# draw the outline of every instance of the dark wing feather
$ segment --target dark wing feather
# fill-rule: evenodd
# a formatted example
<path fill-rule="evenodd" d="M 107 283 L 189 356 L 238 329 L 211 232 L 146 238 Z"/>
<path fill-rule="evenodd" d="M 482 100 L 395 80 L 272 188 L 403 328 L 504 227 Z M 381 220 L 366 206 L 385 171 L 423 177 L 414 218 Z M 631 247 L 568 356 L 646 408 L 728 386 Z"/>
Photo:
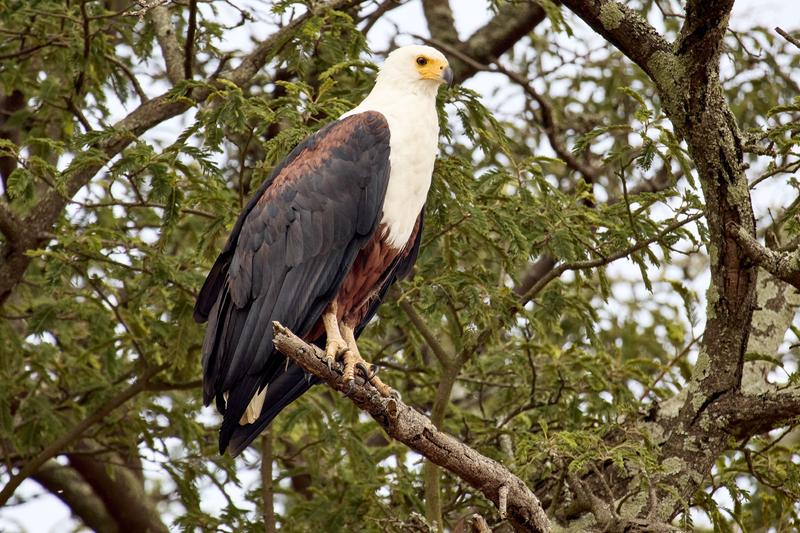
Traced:
<path fill-rule="evenodd" d="M 195 319 L 209 321 L 203 346 L 204 398 L 206 405 L 214 399 L 224 418 L 220 434 L 220 448 L 223 452 L 234 436 L 233 454 L 240 452 L 282 408 L 309 387 L 299 385 L 300 374 L 272 345 L 272 322 L 277 320 L 302 337 L 307 335 L 337 291 L 357 254 L 377 228 L 389 175 L 389 129 L 385 118 L 377 112 L 366 112 L 346 118 L 324 128 L 296 148 L 260 188 L 241 215 L 202 289 L 195 306 Z M 269 387 L 261 418 L 253 424 L 239 426 L 239 420 L 253 395 L 265 386 Z"/>
<path fill-rule="evenodd" d="M 262 414 L 254 424 L 235 429 L 229 443 L 230 453 L 235 456 L 245 449 L 252 441 L 274 418 L 281 410 L 304 393 L 313 385 L 320 382 L 317 378 L 305 373 L 299 366 L 291 362 L 284 372 L 280 373 L 270 384 L 265 399 Z M 419 252 L 424 222 L 424 208 L 418 219 L 416 234 L 413 240 L 398 256 L 387 270 L 383 283 L 364 316 L 355 330 L 355 336 L 358 338 L 377 311 L 390 287 L 397 281 L 405 278 L 410 274 Z M 325 339 L 324 335 L 315 341 L 320 348 L 324 346 Z"/>

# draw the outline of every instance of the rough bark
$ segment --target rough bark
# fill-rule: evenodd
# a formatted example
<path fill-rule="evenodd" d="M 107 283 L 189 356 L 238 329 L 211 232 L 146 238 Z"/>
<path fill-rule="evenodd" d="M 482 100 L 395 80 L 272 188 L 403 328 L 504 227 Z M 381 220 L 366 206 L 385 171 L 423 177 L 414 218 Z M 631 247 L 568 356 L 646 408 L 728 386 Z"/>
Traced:
<path fill-rule="evenodd" d="M 800 289 L 800 251 L 788 252 L 778 252 L 770 249 L 760 244 L 745 228 L 732 224 L 728 228 L 730 236 L 736 240 L 752 261 L 779 279 L 791 285 L 796 289 Z"/>
<path fill-rule="evenodd" d="M 564 4 L 644 70 L 651 77 L 677 134 L 685 140 L 698 172 L 706 203 L 705 215 L 710 234 L 708 243 L 712 278 L 708 293 L 707 325 L 698 361 L 677 415 L 660 417 L 657 430 L 665 472 L 655 489 L 656 512 L 640 501 L 623 506 L 623 514 L 669 521 L 700 486 L 719 455 L 728 445 L 732 420 L 719 414 L 734 408 L 742 409 L 740 392 L 744 361 L 755 303 L 755 269 L 741 245 L 724 229 L 732 223 L 754 237 L 754 219 L 742 157 L 741 134 L 724 96 L 718 74 L 721 39 L 725 32 L 732 1 L 688 2 L 684 27 L 674 48 L 634 11 L 614 1 L 564 0 Z M 791 419 L 791 412 L 783 419 Z"/>
<path fill-rule="evenodd" d="M 548 519 L 535 495 L 520 479 L 498 462 L 486 457 L 449 435 L 438 430 L 428 418 L 396 398 L 384 398 L 372 387 L 359 382 L 349 392 L 340 371 L 329 369 L 323 361 L 324 354 L 321 350 L 304 342 L 278 323 L 274 323 L 275 334 L 274 343 L 279 350 L 335 390 L 345 393 L 357 406 L 371 415 L 389 435 L 465 481 L 480 491 L 497 506 L 501 517 L 508 518 L 517 530 L 539 532 L 550 531 Z"/>

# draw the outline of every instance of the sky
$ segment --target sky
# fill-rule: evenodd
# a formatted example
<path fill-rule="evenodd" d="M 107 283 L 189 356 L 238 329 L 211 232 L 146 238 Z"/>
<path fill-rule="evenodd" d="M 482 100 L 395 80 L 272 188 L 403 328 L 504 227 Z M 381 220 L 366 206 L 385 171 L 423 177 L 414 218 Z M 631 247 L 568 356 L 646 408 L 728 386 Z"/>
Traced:
<path fill-rule="evenodd" d="M 0 510 L 0 531 L 42 533 L 60 533 L 74 525 L 68 508 L 54 496 L 48 494 L 42 495 L 39 485 L 32 481 L 25 481 L 17 493 L 31 500 L 26 503 Z M 731 20 L 731 28 L 742 30 L 759 24 L 770 28 L 780 26 L 788 31 L 800 30 L 800 0 L 739 0 L 735 5 Z M 386 19 L 379 22 L 370 33 L 370 45 L 373 50 L 385 49 L 389 37 L 394 31 L 394 24 L 407 34 L 399 40 L 399 44 L 409 44 L 415 42 L 411 35 L 425 31 L 420 3 L 416 0 L 412 0 L 405 5 L 390 12 Z M 451 0 L 460 37 L 466 38 L 489 18 L 485 0 Z M 235 34 L 226 35 L 226 44 L 232 48 L 243 50 L 251 48 L 249 32 L 262 39 L 272 31 L 267 8 L 256 15 L 257 24 L 253 27 L 243 27 Z M 468 87 L 488 96 L 497 82 L 491 75 L 479 75 L 465 83 Z M 160 125 L 154 137 L 165 135 L 174 137 L 181 128 L 181 117 Z M 222 502 L 212 495 L 204 505 L 207 509 L 221 508 Z M 120 118 L 132 110 L 122 105 L 118 105 L 110 111 Z M 705 293 L 706 278 L 695 280 L 700 294 Z M 150 94 L 162 93 L 167 87 L 145 87 Z M 237 490 L 231 495 L 235 501 L 243 501 L 243 491 Z M 583 26 L 582 31 L 591 32 L 576 19 L 572 24 L 577 29 Z M 768 206 L 756 204 L 756 210 L 762 212 Z M 115 121 L 113 116 L 106 118 L 111 122 Z M 160 61 L 157 56 L 152 61 Z"/>

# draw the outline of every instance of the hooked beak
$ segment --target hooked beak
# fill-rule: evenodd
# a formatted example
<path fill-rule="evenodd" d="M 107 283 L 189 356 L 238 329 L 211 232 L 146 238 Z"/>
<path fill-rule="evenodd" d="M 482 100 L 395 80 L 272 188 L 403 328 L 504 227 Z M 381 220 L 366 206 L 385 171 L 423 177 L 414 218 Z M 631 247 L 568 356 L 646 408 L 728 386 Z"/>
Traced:
<path fill-rule="evenodd" d="M 446 83 L 448 87 L 452 87 L 454 78 L 453 70 L 448 66 L 443 70 L 441 74 L 442 80 Z"/>

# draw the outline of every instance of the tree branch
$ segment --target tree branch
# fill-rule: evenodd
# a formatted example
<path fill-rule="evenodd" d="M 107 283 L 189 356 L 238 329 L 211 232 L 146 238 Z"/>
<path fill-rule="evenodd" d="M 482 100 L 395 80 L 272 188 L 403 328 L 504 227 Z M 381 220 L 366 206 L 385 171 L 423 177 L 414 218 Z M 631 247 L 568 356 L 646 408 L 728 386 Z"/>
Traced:
<path fill-rule="evenodd" d="M 800 39 L 794 37 L 790 34 L 781 28 L 776 26 L 775 31 L 790 43 L 796 47 L 800 49 Z"/>
<path fill-rule="evenodd" d="M 77 470 L 103 502 L 110 515 L 127 531 L 145 531 L 149 533 L 168 533 L 168 530 L 154 504 L 145 490 L 143 482 L 129 469 L 122 465 L 123 460 L 115 454 L 109 453 L 97 454 L 88 449 L 86 453 L 72 453 L 68 455 L 71 466 Z"/>
<path fill-rule="evenodd" d="M 719 417 L 727 421 L 727 427 L 729 432 L 738 438 L 745 438 L 770 431 L 779 427 L 800 422 L 800 386 L 794 386 L 781 389 L 774 385 L 756 395 L 737 393 L 724 397 L 710 409 L 710 415 Z"/>
<path fill-rule="evenodd" d="M 697 213 L 680 220 L 676 221 L 666 226 L 652 237 L 638 242 L 631 246 L 603 257 L 567 263 L 562 263 L 546 273 L 524 293 L 521 299 L 523 305 L 532 299 L 551 281 L 567 271 L 582 270 L 603 266 L 639 251 L 662 239 L 666 236 L 690 222 L 697 220 L 702 217 L 704 213 Z"/>
<path fill-rule="evenodd" d="M 662 36 L 635 11 L 613 0 L 561 0 L 563 4 L 576 14 L 598 33 L 618 48 L 641 68 L 652 78 L 655 74 L 656 65 L 651 62 L 659 52 L 671 54 L 671 46 Z"/>
<path fill-rule="evenodd" d="M 448 0 L 422 0 L 422 4 L 423 10 L 431 37 L 438 40 L 449 44 L 458 45 L 460 42 L 456 28 L 453 13 Z"/>
<path fill-rule="evenodd" d="M 117 524 L 107 511 L 102 501 L 74 469 L 58 464 L 55 460 L 50 460 L 31 477 L 52 494 L 64 502 L 70 509 L 73 514 L 78 516 L 89 529 L 98 533 L 118 533 L 120 529 Z"/>
<path fill-rule="evenodd" d="M 0 200 L 0 231 L 5 237 L 8 243 L 10 243 L 12 247 L 19 241 L 19 233 L 22 229 L 22 221 L 14 214 L 9 205 L 7 205 L 5 201 Z"/>
<path fill-rule="evenodd" d="M 727 22 L 735 0 L 688 0 L 685 11 L 686 17 L 675 47 L 676 55 L 681 56 L 686 55 L 691 57 L 691 61 L 699 65 L 704 65 L 717 56 L 723 38 L 727 30 Z"/>
<path fill-rule="evenodd" d="M 191 79 L 193 75 L 194 44 L 196 28 L 197 6 L 197 0 L 190 0 L 189 7 L 189 17 L 184 56 L 184 75 L 185 79 Z"/>
<path fill-rule="evenodd" d="M 762 245 L 744 228 L 734 223 L 730 223 L 727 228 L 729 233 L 739 244 L 752 261 L 777 278 L 791 285 L 800 290 L 800 250 L 780 253 L 769 249 Z"/>
<path fill-rule="evenodd" d="M 559 158 L 563 160 L 567 166 L 583 175 L 584 181 L 592 183 L 597 181 L 600 170 L 578 160 L 567 147 L 562 137 L 562 131 L 550 100 L 539 92 L 521 75 L 506 68 L 495 58 L 490 59 L 491 66 L 478 61 L 462 51 L 458 46 L 454 46 L 444 41 L 433 38 L 425 40 L 478 71 L 498 73 L 503 75 L 516 84 L 532 99 L 536 102 L 540 110 L 539 122 L 547 137 L 550 145 Z"/>
<path fill-rule="evenodd" d="M 88 429 L 101 421 L 113 411 L 146 389 L 150 379 L 166 367 L 165 364 L 146 370 L 137 381 L 105 402 L 101 407 L 78 423 L 68 432 L 54 441 L 28 462 L 16 473 L 10 479 L 0 492 L 0 507 L 4 506 L 14 493 L 17 487 L 41 467 L 45 462 L 53 457 L 75 441 Z"/>
<path fill-rule="evenodd" d="M 273 464 L 273 438 L 271 425 L 263 431 L 261 438 L 261 463 L 260 467 L 261 485 L 262 507 L 262 515 L 265 533 L 275 533 L 276 529 L 276 523 L 274 505 Z"/>
<path fill-rule="evenodd" d="M 733 0 L 689 0 L 687 19 L 676 54 L 662 36 L 635 12 L 612 0 L 563 0 L 564 4 L 644 70 L 655 83 L 665 111 L 680 138 L 685 140 L 699 176 L 705 200 L 705 217 L 708 223 L 711 279 L 709 289 L 708 318 L 699 355 L 689 385 L 682 396 L 682 406 L 661 429 L 666 436 L 661 447 L 661 462 L 669 461 L 679 467 L 664 475 L 656 487 L 655 510 L 634 509 L 637 515 L 666 521 L 672 518 L 697 489 L 729 441 L 724 422 L 712 415 L 714 404 L 724 398 L 735 395 L 740 388 L 755 299 L 756 270 L 741 247 L 725 229 L 731 222 L 741 226 L 752 235 L 756 232 L 742 152 L 742 137 L 719 80 L 720 44 Z M 704 442 L 699 451 L 695 442 Z"/>
<path fill-rule="evenodd" d="M 502 5 L 495 16 L 485 25 L 473 33 L 463 44 L 463 52 L 480 63 L 486 63 L 501 56 L 510 49 L 521 39 L 531 31 L 546 18 L 546 13 L 540 5 L 534 2 L 524 4 L 510 2 Z M 452 63 L 455 83 L 461 83 L 478 71 L 473 66 L 459 60 Z"/>
<path fill-rule="evenodd" d="M 478 490 L 499 507 L 502 487 L 507 487 L 507 509 L 509 518 L 517 529 L 525 531 L 544 532 L 550 530 L 549 521 L 537 498 L 521 480 L 498 462 L 486 457 L 454 438 L 438 430 L 427 417 L 397 399 L 381 397 L 372 387 L 357 383 L 347 395 L 358 407 L 367 412 L 381 425 L 388 435 L 456 475 Z M 323 361 L 324 354 L 317 348 L 307 344 L 277 322 L 274 325 L 274 342 L 277 348 L 304 369 L 322 380 L 333 389 L 342 392 L 348 391 L 339 371 L 330 370 Z"/>
<path fill-rule="evenodd" d="M 454 359 L 452 355 L 447 352 L 427 325 L 422 318 L 416 311 L 411 303 L 406 300 L 400 300 L 399 305 L 404 312 L 431 349 L 441 365 L 445 370 L 452 366 Z"/>
<path fill-rule="evenodd" d="M 150 17 L 153 23 L 157 40 L 161 49 L 164 58 L 167 77 L 173 85 L 177 84 L 185 79 L 184 64 L 184 56 L 177 39 L 176 33 L 171 21 L 171 16 L 168 8 L 162 4 L 153 8 L 150 12 Z"/>

